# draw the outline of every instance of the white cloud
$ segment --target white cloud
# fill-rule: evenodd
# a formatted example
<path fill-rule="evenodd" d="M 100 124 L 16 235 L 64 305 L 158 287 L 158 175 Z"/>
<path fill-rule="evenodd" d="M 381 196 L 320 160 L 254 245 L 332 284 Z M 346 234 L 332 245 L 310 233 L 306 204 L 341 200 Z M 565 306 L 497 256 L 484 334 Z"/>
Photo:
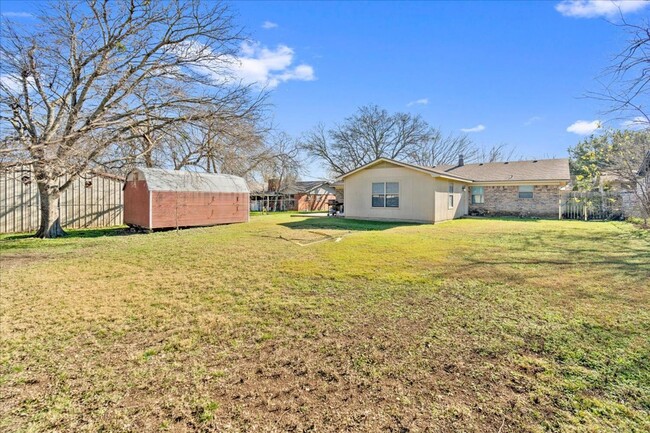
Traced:
<path fill-rule="evenodd" d="M 417 100 L 409 102 L 406 107 L 410 107 L 414 105 L 427 105 L 429 102 L 428 98 L 422 98 Z"/>
<path fill-rule="evenodd" d="M 486 127 L 482 124 L 477 125 L 477 126 L 469 128 L 461 128 L 460 131 L 467 133 L 476 132 L 480 132 L 486 129 Z"/>
<path fill-rule="evenodd" d="M 638 11 L 650 5 L 647 0 L 627 0 L 623 1 L 619 0 L 612 1 L 606 0 L 563 0 L 554 7 L 561 15 L 580 18 L 611 17 L 621 14 L 624 14 Z"/>
<path fill-rule="evenodd" d="M 531 117 L 524 122 L 524 126 L 529 126 L 542 120 L 543 120 L 543 118 L 539 116 L 534 116 L 532 117 Z"/>
<path fill-rule="evenodd" d="M 23 89 L 22 79 L 18 76 L 7 74 L 0 74 L 0 85 L 4 91 L 14 95 L 22 93 Z M 34 83 L 33 77 L 28 77 L 27 82 L 28 87 L 28 91 L 32 91 Z"/>
<path fill-rule="evenodd" d="M 292 67 L 294 59 L 294 50 L 286 45 L 279 45 L 274 49 L 270 49 L 262 46 L 258 43 L 244 43 L 241 47 L 241 55 L 235 60 L 232 73 L 244 83 L 249 84 L 256 84 L 270 88 L 277 87 L 280 83 L 292 80 L 307 81 L 315 80 L 314 70 L 312 66 L 306 64 L 302 64 Z"/>
<path fill-rule="evenodd" d="M 3 16 L 11 18 L 34 18 L 34 15 L 30 13 L 24 12 L 3 12 L 2 15 Z"/>
<path fill-rule="evenodd" d="M 588 121 L 582 120 L 578 120 L 568 127 L 567 127 L 566 131 L 580 135 L 587 135 L 591 134 L 601 127 L 601 122 L 598 120 Z"/>
<path fill-rule="evenodd" d="M 622 127 L 632 129 L 643 129 L 648 127 L 650 123 L 648 119 L 642 116 L 637 116 L 632 119 L 622 122 L 621 125 Z"/>
<path fill-rule="evenodd" d="M 279 26 L 277 23 L 270 21 L 267 20 L 266 22 L 265 20 L 261 27 L 264 29 L 273 29 L 278 27 Z"/>

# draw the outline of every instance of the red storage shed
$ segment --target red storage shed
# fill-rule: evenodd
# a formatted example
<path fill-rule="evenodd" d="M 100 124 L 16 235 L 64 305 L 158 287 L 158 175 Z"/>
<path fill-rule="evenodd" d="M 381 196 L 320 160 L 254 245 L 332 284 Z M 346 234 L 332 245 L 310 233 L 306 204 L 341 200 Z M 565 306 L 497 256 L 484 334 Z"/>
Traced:
<path fill-rule="evenodd" d="M 244 222 L 249 221 L 249 189 L 244 179 L 233 175 L 201 173 L 160 169 L 141 168 L 131 171 L 127 176 L 124 187 L 124 223 L 132 227 L 148 229 L 203 226 Z"/>

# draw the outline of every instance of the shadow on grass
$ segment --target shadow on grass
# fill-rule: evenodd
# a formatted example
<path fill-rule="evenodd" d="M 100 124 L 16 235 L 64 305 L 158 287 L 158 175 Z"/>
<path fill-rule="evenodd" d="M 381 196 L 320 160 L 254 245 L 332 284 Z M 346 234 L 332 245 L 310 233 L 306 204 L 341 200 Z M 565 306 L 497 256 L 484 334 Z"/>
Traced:
<path fill-rule="evenodd" d="M 60 238 L 61 239 L 94 238 L 109 236 L 122 236 L 135 234 L 131 232 L 128 227 L 111 227 L 109 228 L 77 229 L 64 229 L 66 234 L 66 235 Z M 9 234 L 0 236 L 0 242 L 21 240 L 34 239 L 34 233 L 20 233 L 18 234 Z"/>
<path fill-rule="evenodd" d="M 521 238 L 518 244 L 512 243 L 508 249 L 485 256 L 479 250 L 474 257 L 466 257 L 465 269 L 507 266 L 515 268 L 522 266 L 546 266 L 550 271 L 559 273 L 579 269 L 585 272 L 600 272 L 616 274 L 624 274 L 635 281 L 646 285 L 650 278 L 650 236 L 642 230 L 637 229 L 632 231 L 606 232 L 584 232 L 576 230 L 556 233 L 514 234 L 513 236 Z M 524 274 L 519 274 L 507 269 L 504 273 L 504 278 L 525 281 L 528 277 Z M 492 270 L 490 274 L 495 275 L 500 271 Z"/>
<path fill-rule="evenodd" d="M 305 220 L 293 221 L 279 224 L 285 227 L 292 229 L 304 230 L 327 229 L 358 231 L 381 231 L 403 226 L 410 226 L 421 225 L 417 223 L 401 222 L 373 221 L 325 217 L 319 218 L 306 218 Z"/>
<path fill-rule="evenodd" d="M 541 221 L 548 221 L 555 220 L 552 218 L 540 218 L 528 217 L 506 216 L 464 216 L 460 219 L 474 220 L 495 221 L 525 222 L 532 222 L 537 223 Z M 557 218 L 554 219 L 557 220 Z"/>

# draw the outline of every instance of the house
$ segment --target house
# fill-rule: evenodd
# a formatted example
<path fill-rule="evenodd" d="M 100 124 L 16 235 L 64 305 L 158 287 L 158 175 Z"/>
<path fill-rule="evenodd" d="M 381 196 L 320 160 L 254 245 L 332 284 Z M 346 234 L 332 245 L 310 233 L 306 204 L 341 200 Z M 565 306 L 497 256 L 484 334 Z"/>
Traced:
<path fill-rule="evenodd" d="M 650 151 L 647 150 L 636 174 L 637 177 L 635 185 L 628 185 L 628 189 L 621 194 L 622 200 L 622 209 L 625 216 L 648 218 L 648 215 L 642 204 L 642 200 L 646 202 L 650 197 Z"/>
<path fill-rule="evenodd" d="M 336 199 L 334 188 L 327 181 L 299 181 L 294 184 L 293 191 L 295 210 L 300 211 L 328 211 L 328 201 Z"/>
<path fill-rule="evenodd" d="M 260 184 L 251 185 L 251 209 L 258 211 L 265 209 L 272 211 L 324 211 L 328 210 L 328 201 L 335 199 L 335 189 L 326 181 L 295 181 L 282 186 L 274 179 L 270 179 L 267 183 L 266 187 Z"/>
<path fill-rule="evenodd" d="M 519 215 L 558 218 L 560 210 L 560 189 L 568 184 L 570 180 L 568 159 L 552 159 L 528 161 L 465 164 L 461 155 L 456 166 L 445 165 L 428 167 L 382 158 L 344 174 L 335 185 L 345 205 L 345 216 L 349 218 L 437 223 L 470 214 Z"/>
<path fill-rule="evenodd" d="M 231 175 L 205 173 L 149 168 L 138 168 L 129 173 L 124 184 L 124 223 L 132 227 L 150 230 L 162 228 L 205 226 L 249 221 L 249 206 L 250 202 L 248 186 L 243 178 Z"/>

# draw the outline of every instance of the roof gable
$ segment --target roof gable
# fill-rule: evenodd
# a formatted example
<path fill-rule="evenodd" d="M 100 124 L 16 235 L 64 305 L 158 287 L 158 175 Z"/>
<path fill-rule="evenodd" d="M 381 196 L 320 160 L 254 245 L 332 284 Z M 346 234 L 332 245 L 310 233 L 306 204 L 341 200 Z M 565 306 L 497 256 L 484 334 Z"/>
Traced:
<path fill-rule="evenodd" d="M 471 182 L 471 180 L 469 179 L 454 173 L 447 173 L 437 169 L 430 167 L 421 166 L 407 163 L 386 158 L 380 158 L 378 159 L 340 176 L 337 180 L 340 180 L 362 170 L 374 168 L 389 168 L 394 166 L 419 171 L 437 177 L 443 177 L 460 181 Z"/>

